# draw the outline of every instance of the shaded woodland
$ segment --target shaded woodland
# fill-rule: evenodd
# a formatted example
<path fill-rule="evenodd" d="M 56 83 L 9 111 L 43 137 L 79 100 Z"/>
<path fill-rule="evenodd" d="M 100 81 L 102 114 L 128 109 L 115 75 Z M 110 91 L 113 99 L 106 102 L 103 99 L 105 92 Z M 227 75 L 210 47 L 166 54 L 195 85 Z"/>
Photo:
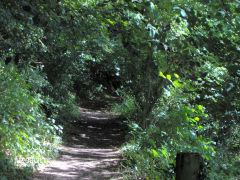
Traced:
<path fill-rule="evenodd" d="M 53 0 L 49 1 L 39 0 L 0 0 L 0 179 L 27 179 L 39 165 L 58 155 L 57 147 L 62 143 L 66 127 L 70 122 L 80 117 L 78 106 L 87 102 L 97 106 L 100 100 L 111 96 L 120 97 L 119 103 L 109 105 L 113 111 L 122 117 L 129 128 L 127 139 L 123 147 L 124 160 L 121 165 L 124 176 L 129 179 L 174 179 L 177 152 L 191 152 L 200 154 L 204 161 L 202 169 L 201 179 L 240 179 L 240 173 L 240 46 L 240 2 L 236 0 L 223 1 L 215 0 L 112 0 Z"/>

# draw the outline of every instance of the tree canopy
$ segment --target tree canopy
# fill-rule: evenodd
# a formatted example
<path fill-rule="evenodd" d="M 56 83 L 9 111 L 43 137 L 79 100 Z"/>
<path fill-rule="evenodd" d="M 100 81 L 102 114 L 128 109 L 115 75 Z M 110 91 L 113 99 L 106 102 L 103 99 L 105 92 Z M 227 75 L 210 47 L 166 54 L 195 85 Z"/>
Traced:
<path fill-rule="evenodd" d="M 205 169 L 205 178 L 212 179 L 229 179 L 239 178 L 240 174 L 239 154 L 240 110 L 240 4 L 238 0 L 221 1 L 213 0 L 113 0 L 53 0 L 49 1 L 37 0 L 23 0 L 19 1 L 3 0 L 0 3 L 0 148 L 0 177 L 8 177 L 3 167 L 2 159 L 11 158 L 17 163 L 22 158 L 24 162 L 31 157 L 32 165 L 45 158 L 53 155 L 62 133 L 62 127 L 68 124 L 71 119 L 78 118 L 77 105 L 87 99 L 93 99 L 111 94 L 117 95 L 122 98 L 122 103 L 113 105 L 113 109 L 124 117 L 130 128 L 129 140 L 123 148 L 126 158 L 125 170 L 131 169 L 130 177 L 150 179 L 172 179 L 175 175 L 174 169 L 176 153 L 181 151 L 196 152 L 200 153 L 206 161 L 204 165 Z"/>

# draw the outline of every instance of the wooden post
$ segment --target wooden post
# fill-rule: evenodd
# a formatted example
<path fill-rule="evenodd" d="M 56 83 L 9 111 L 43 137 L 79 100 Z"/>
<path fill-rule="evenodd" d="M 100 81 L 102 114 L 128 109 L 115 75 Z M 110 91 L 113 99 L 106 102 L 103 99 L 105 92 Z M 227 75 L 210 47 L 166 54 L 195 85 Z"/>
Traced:
<path fill-rule="evenodd" d="M 200 180 L 200 175 L 201 167 L 203 160 L 200 154 L 196 153 L 186 152 L 179 152 L 181 153 L 177 153 L 176 162 L 176 180 Z"/>

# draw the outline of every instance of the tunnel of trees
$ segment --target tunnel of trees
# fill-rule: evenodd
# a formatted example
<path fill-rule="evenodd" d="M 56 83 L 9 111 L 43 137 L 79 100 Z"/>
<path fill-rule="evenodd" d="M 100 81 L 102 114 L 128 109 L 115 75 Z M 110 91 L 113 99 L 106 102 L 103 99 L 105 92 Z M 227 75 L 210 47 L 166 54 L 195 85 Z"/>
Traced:
<path fill-rule="evenodd" d="M 47 159 L 56 155 L 56 149 L 61 141 L 61 137 L 69 120 L 79 116 L 77 109 L 78 104 L 88 99 L 94 99 L 112 94 L 121 98 L 121 102 L 112 106 L 114 111 L 124 117 L 130 129 L 127 141 L 123 147 L 125 159 L 123 167 L 129 177 L 151 179 L 173 179 L 175 175 L 175 157 L 178 152 L 192 152 L 199 153 L 204 160 L 204 174 L 202 178 L 211 179 L 238 179 L 240 175 L 240 65 L 240 0 L 160 0 L 53 0 L 49 1 L 39 0 L 0 0 L 0 179 L 7 179 L 13 170 L 16 176 L 19 172 L 12 167 L 20 167 L 29 172 Z"/>

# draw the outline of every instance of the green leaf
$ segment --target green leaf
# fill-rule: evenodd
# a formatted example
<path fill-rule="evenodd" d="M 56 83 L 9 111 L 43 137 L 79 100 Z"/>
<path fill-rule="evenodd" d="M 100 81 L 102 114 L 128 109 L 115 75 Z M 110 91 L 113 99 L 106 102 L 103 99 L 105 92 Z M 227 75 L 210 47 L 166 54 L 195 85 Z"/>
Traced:
<path fill-rule="evenodd" d="M 24 137 L 28 138 L 29 136 L 25 133 L 20 131 L 20 134 Z"/>
<path fill-rule="evenodd" d="M 165 148 L 162 149 L 162 154 L 166 157 L 168 157 L 168 154 Z"/>
<path fill-rule="evenodd" d="M 177 81 L 173 81 L 173 82 L 176 87 L 180 87 L 181 85 L 182 84 Z"/>
<path fill-rule="evenodd" d="M 205 156 L 205 157 L 207 161 L 210 160 L 210 156 L 208 155 Z"/>
<path fill-rule="evenodd" d="M 199 117 L 195 117 L 194 119 L 195 121 L 199 121 Z"/>
<path fill-rule="evenodd" d="M 112 25 L 116 24 L 116 22 L 109 19 L 106 20 Z"/>
<path fill-rule="evenodd" d="M 180 78 L 180 76 L 178 74 L 174 73 L 174 75 L 176 78 Z"/>
<path fill-rule="evenodd" d="M 59 130 L 59 127 L 57 125 L 53 125 L 56 130 Z"/>
<path fill-rule="evenodd" d="M 149 139 L 149 141 L 156 149 L 156 145 L 153 139 Z"/>
<path fill-rule="evenodd" d="M 187 15 L 185 11 L 186 10 L 181 9 L 180 13 L 182 17 L 185 17 L 183 18 L 187 17 Z"/>
<path fill-rule="evenodd" d="M 36 119 L 30 115 L 28 115 L 29 118 L 35 121 Z"/>
<path fill-rule="evenodd" d="M 152 10 L 156 8 L 155 7 L 154 3 L 150 2 L 150 7 Z"/>
<path fill-rule="evenodd" d="M 203 112 L 204 111 L 202 105 L 198 105 L 198 107 L 197 105 L 198 109 L 202 111 Z"/>
<path fill-rule="evenodd" d="M 171 75 L 168 74 L 167 77 L 167 79 L 171 80 Z"/>
<path fill-rule="evenodd" d="M 17 134 L 16 136 L 19 140 L 21 142 L 24 140 L 19 136 Z"/>
<path fill-rule="evenodd" d="M 13 118 L 9 118 L 9 119 L 13 124 L 14 122 Z"/>
<path fill-rule="evenodd" d="M 159 75 L 159 76 L 164 77 L 162 78 L 166 79 L 166 77 L 160 70 Z"/>
<path fill-rule="evenodd" d="M 153 149 L 152 150 L 154 159 L 155 158 L 159 156 L 159 155 L 157 151 Z"/>
<path fill-rule="evenodd" d="M 126 28 L 128 26 L 128 22 L 126 21 L 121 21 Z"/>

